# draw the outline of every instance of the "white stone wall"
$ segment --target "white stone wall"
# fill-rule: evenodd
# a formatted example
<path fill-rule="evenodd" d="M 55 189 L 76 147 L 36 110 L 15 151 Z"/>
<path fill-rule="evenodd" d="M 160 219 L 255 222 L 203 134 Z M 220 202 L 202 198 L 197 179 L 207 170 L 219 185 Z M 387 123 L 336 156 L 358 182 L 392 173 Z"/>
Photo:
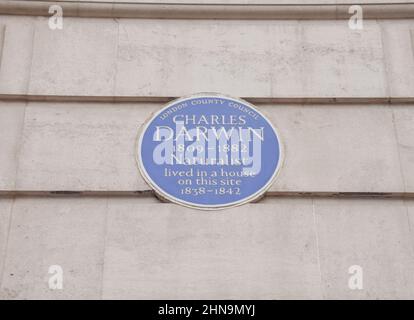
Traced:
<path fill-rule="evenodd" d="M 135 157 L 138 129 L 150 115 L 161 107 L 161 103 L 23 102 L 2 101 L 0 105 L 1 117 L 0 124 L 5 133 L 0 138 L 3 149 L 0 185 L 2 190 L 71 191 L 148 191 L 148 187 L 138 172 Z M 271 193 L 286 192 L 309 192 L 414 193 L 414 172 L 413 149 L 414 120 L 411 105 L 319 105 L 257 104 L 258 108 L 268 116 L 280 133 L 284 146 L 285 158 L 279 177 L 270 189 Z"/>
<path fill-rule="evenodd" d="M 363 299 L 414 298 L 414 19 L 365 19 L 363 30 L 349 30 L 347 20 L 229 20 L 64 18 L 64 30 L 49 30 L 47 17 L 0 15 L 0 299 L 62 298 L 223 299 L 282 299 L 286 298 Z M 168 100 L 198 92 L 219 92 L 251 100 L 277 127 L 284 144 L 285 160 L 279 176 L 265 197 L 257 203 L 215 212 L 198 211 L 159 201 L 140 176 L 135 161 L 135 143 L 140 125 Z M 55 264 L 63 266 L 64 290 L 49 290 L 48 267 Z M 359 264 L 364 270 L 364 290 L 350 290 L 348 267 Z"/>
<path fill-rule="evenodd" d="M 413 298 L 414 279 L 413 240 L 410 226 L 414 221 L 414 201 L 377 199 L 292 199 L 270 198 L 259 203 L 228 210 L 208 213 L 157 202 L 152 198 L 30 198 L 0 199 L 0 214 L 2 225 L 1 242 L 5 256 L 1 294 L 1 298 L 89 298 L 218 299 L 343 298 L 355 299 L 400 298 Z M 64 268 L 64 289 L 54 291 L 47 288 L 48 266 L 58 263 Z M 352 265 L 362 265 L 364 272 L 364 290 L 356 291 L 348 289 L 348 268 Z"/>
<path fill-rule="evenodd" d="M 0 75 L 0 92 L 11 94 L 113 96 L 153 96 L 176 97 L 195 92 L 217 91 L 236 96 L 251 97 L 361 97 L 369 98 L 388 97 L 411 97 L 414 89 L 412 41 L 414 29 L 414 20 L 365 20 L 363 30 L 350 30 L 347 20 L 310 21 L 250 20 L 161 20 L 131 19 L 65 18 L 63 31 L 49 30 L 47 17 L 30 17 L 0 16 L 2 23 L 6 25 L 2 64 Z"/>

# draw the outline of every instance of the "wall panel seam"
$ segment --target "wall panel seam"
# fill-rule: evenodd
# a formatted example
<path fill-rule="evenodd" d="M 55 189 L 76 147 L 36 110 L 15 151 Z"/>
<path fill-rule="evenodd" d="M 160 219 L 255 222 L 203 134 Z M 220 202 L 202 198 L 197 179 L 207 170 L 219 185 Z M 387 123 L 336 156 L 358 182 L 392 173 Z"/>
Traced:
<path fill-rule="evenodd" d="M 40 102 L 91 102 L 114 103 L 128 103 L 132 102 L 143 103 L 166 103 L 178 98 L 179 96 L 99 96 L 57 95 L 43 95 L 21 94 L 14 94 L 0 93 L 0 101 L 17 101 Z M 404 97 L 320 97 L 240 97 L 248 102 L 260 104 L 276 103 L 291 104 L 377 104 L 414 104 L 414 96 Z"/>

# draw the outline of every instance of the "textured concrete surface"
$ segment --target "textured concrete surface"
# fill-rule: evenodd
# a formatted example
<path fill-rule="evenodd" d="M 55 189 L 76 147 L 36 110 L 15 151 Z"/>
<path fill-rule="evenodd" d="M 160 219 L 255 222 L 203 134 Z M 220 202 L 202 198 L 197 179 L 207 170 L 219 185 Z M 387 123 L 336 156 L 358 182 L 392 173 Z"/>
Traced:
<path fill-rule="evenodd" d="M 311 205 L 311 200 L 301 200 L 294 202 L 281 200 L 269 205 L 249 205 L 235 209 L 212 213 L 206 213 L 167 204 L 157 205 L 143 205 L 138 201 L 113 200 L 109 202 L 108 217 L 108 232 L 106 242 L 104 284 L 103 290 L 104 298 L 121 298 L 127 296 L 133 298 L 190 299 L 246 299 L 259 298 L 263 299 L 280 298 L 320 298 L 319 274 L 316 255 L 316 246 Z"/>
<path fill-rule="evenodd" d="M 49 30 L 46 18 L 40 18 L 36 21 L 29 94 L 110 95 L 148 95 L 179 96 L 201 91 L 219 91 L 238 96 L 364 96 L 373 97 L 386 95 L 385 74 L 380 27 L 376 21 L 367 21 L 363 31 L 350 31 L 346 23 L 338 21 L 317 22 L 313 21 L 202 21 L 144 20 L 118 19 L 114 21 L 98 19 L 83 20 L 72 18 L 65 19 L 65 29 L 58 31 Z M 215 39 L 206 44 L 205 39 Z M 187 37 L 181 37 L 184 31 Z"/>
<path fill-rule="evenodd" d="M 412 30 L 414 29 L 412 20 L 399 20 L 392 22 L 388 20 L 380 22 L 383 41 L 385 62 L 387 73 L 387 88 L 389 96 L 402 97 L 412 96 L 414 92 L 414 62 L 413 41 L 411 35 Z"/>
<path fill-rule="evenodd" d="M 285 149 L 285 162 L 271 191 L 338 192 L 393 192 L 414 191 L 411 174 L 414 164 L 410 159 L 408 147 L 414 139 L 414 133 L 411 129 L 414 125 L 413 115 L 414 109 L 407 105 L 396 106 L 364 105 L 259 105 L 260 109 L 267 115 L 279 130 Z M 148 189 L 138 171 L 135 159 L 135 143 L 140 125 L 162 104 L 96 103 L 51 103 L 29 102 L 27 108 L 19 158 L 16 189 L 21 190 L 101 190 L 129 191 Z M 399 132 L 400 139 L 406 139 L 397 144 L 396 127 Z M 396 123 L 392 117 L 394 108 L 396 113 Z"/>
<path fill-rule="evenodd" d="M 387 106 L 365 106 L 361 105 L 333 106 L 320 105 L 316 106 L 272 106 L 266 105 L 261 108 L 272 120 L 280 132 L 285 146 L 285 162 L 279 176 L 270 190 L 279 191 L 291 191 L 295 190 L 312 191 L 361 192 L 381 192 L 404 191 L 398 155 L 398 150 L 391 109 Z M 401 108 L 411 114 L 413 110 L 410 105 Z"/>
<path fill-rule="evenodd" d="M 393 110 L 395 124 L 398 140 L 398 146 L 402 172 L 403 174 L 405 185 L 405 190 L 411 190 L 414 186 L 414 126 L 411 121 L 414 121 L 414 115 L 409 111 L 414 109 L 412 108 L 408 109 L 400 106 L 393 106 L 392 110 Z"/>
<path fill-rule="evenodd" d="M 0 63 L 1 63 L 1 59 L 3 50 L 4 42 L 5 30 L 5 26 L 4 24 L 0 24 Z M 1 64 L 0 65 L 1 68 Z"/>
<path fill-rule="evenodd" d="M 392 299 L 399 298 L 411 299 L 414 295 L 414 249 L 412 239 L 412 233 L 407 215 L 407 209 L 402 200 L 383 200 L 379 201 L 367 200 L 328 200 L 315 200 L 315 208 L 323 289 L 325 298 L 334 299 Z M 364 290 L 350 290 L 347 286 L 350 275 L 346 272 L 351 265 L 360 265 L 363 269 L 363 280 Z M 407 201 L 411 206 L 413 201 Z"/>
<path fill-rule="evenodd" d="M 409 96 L 413 89 L 413 63 L 410 32 L 414 27 L 412 20 L 373 20 L 365 21 L 363 30 L 350 30 L 346 21 L 220 21 L 109 19 L 90 19 L 66 18 L 64 30 L 49 30 L 47 18 L 1 16 L 6 28 L 4 63 L 0 75 L 0 93 L 17 93 L 75 95 L 127 95 L 180 96 L 201 91 L 219 91 L 237 96 L 290 97 L 304 96 L 319 97 L 333 96 L 346 97 L 370 97 Z M 13 63 L 17 53 L 20 64 Z"/>
<path fill-rule="evenodd" d="M 0 21 L 5 23 L 4 45 L 0 68 L 0 92 L 11 94 L 24 94 L 28 92 L 29 81 L 32 59 L 32 53 L 34 29 L 34 24 L 35 18 L 4 17 L 0 17 Z"/>
<path fill-rule="evenodd" d="M 278 299 L 289 298 L 326 298 L 373 299 L 412 298 L 414 294 L 414 265 L 413 238 L 409 217 L 413 223 L 413 200 L 357 199 L 337 200 L 331 199 L 267 198 L 261 203 L 210 213 L 202 212 L 169 204 L 161 204 L 152 198 L 47 198 L 16 198 L 10 214 L 11 199 L 1 200 L 0 205 L 2 224 L 11 216 L 10 234 L 1 237 L 0 243 L 8 243 L 7 250 L 0 256 L 5 265 L 0 291 L 0 297 L 4 299 L 51 298 L 106 298 L 110 299 L 157 298 L 231 298 L 235 299 L 250 298 Z M 63 267 L 63 290 L 48 289 L 49 265 L 57 264 Z M 352 264 L 363 267 L 363 290 L 352 290 L 348 288 L 349 268 Z"/>
<path fill-rule="evenodd" d="M 17 189 L 26 190 L 44 190 L 48 187 L 52 190 L 149 190 L 140 175 L 135 159 L 135 143 L 140 125 L 155 109 L 153 104 L 138 106 L 126 104 L 117 105 L 107 104 L 88 104 L 30 103 L 26 111 L 26 125 L 24 129 L 17 183 Z"/>
<path fill-rule="evenodd" d="M 296 41 L 299 46 L 300 59 L 299 60 L 302 65 L 301 72 L 297 73 L 294 83 L 301 83 L 291 95 L 315 96 L 319 97 L 328 96 L 351 96 L 355 97 L 380 96 L 384 94 L 386 83 L 383 52 L 380 27 L 376 21 L 364 21 L 364 30 L 350 30 L 347 24 L 342 21 L 335 22 L 329 21 L 313 21 L 311 22 L 301 22 L 303 33 Z M 284 81 L 284 72 L 280 72 L 280 82 Z M 284 91 L 278 93 L 280 96 Z"/>
<path fill-rule="evenodd" d="M 409 226 L 411 234 L 412 239 L 414 239 L 414 233 L 412 232 L 414 225 L 414 201 L 405 201 L 405 204 L 407 208 L 407 211 L 409 219 Z"/>
<path fill-rule="evenodd" d="M 0 286 L 1 288 L 3 270 L 5 263 L 7 249 L 7 245 L 9 230 L 11 215 L 13 203 L 13 199 L 9 198 L 0 198 Z"/>
<path fill-rule="evenodd" d="M 56 31 L 49 29 L 47 18 L 40 18 L 36 23 L 29 93 L 36 94 L 96 95 L 114 95 L 114 83 L 116 70 L 117 40 L 118 27 L 116 21 L 97 19 L 89 19 L 74 21 L 70 19 L 64 19 L 65 27 L 61 30 Z"/>
<path fill-rule="evenodd" d="M 68 298 L 93 299 L 100 298 L 103 265 L 104 237 L 106 226 L 106 212 L 107 200 L 81 199 L 50 199 L 46 198 L 30 199 L 17 199 L 13 207 L 12 220 L 8 237 L 8 245 L 0 292 L 0 299 L 46 299 L 50 298 L 57 299 Z M 48 279 L 52 275 L 48 273 L 50 265 L 60 265 L 63 269 L 63 277 L 64 285 L 63 290 L 50 290 L 48 286 Z"/>
<path fill-rule="evenodd" d="M 19 152 L 22 134 L 24 119 L 25 103 L 17 102 L 0 102 L 0 126 L 1 130 L 0 139 L 0 189 L 11 190 L 15 189 L 16 176 L 18 169 Z"/>
<path fill-rule="evenodd" d="M 367 22 L 363 32 L 350 32 L 346 23 L 333 21 L 321 22 L 255 21 L 201 21 L 196 24 L 191 21 L 166 21 L 161 24 L 157 21 L 147 21 L 139 23 L 133 20 L 120 20 L 119 56 L 118 60 L 117 95 L 157 95 L 159 91 L 166 95 L 187 95 L 194 92 L 217 91 L 239 96 L 351 96 L 380 96 L 384 94 L 384 81 L 385 77 L 382 58 L 381 36 L 376 22 Z M 215 39 L 206 44 L 205 39 Z M 179 36 L 185 32 L 186 37 Z"/>

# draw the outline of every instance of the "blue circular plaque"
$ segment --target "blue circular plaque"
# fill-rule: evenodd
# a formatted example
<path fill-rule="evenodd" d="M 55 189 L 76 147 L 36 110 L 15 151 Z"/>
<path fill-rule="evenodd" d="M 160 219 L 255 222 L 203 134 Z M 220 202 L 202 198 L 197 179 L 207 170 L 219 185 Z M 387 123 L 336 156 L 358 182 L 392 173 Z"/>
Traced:
<path fill-rule="evenodd" d="M 143 125 L 138 142 L 137 159 L 139 168 L 145 180 L 160 196 L 178 204 L 201 209 L 217 209 L 235 206 L 251 201 L 261 196 L 271 185 L 281 165 L 281 145 L 278 133 L 267 118 L 246 101 L 216 94 L 201 94 L 175 100 L 157 112 Z"/>

